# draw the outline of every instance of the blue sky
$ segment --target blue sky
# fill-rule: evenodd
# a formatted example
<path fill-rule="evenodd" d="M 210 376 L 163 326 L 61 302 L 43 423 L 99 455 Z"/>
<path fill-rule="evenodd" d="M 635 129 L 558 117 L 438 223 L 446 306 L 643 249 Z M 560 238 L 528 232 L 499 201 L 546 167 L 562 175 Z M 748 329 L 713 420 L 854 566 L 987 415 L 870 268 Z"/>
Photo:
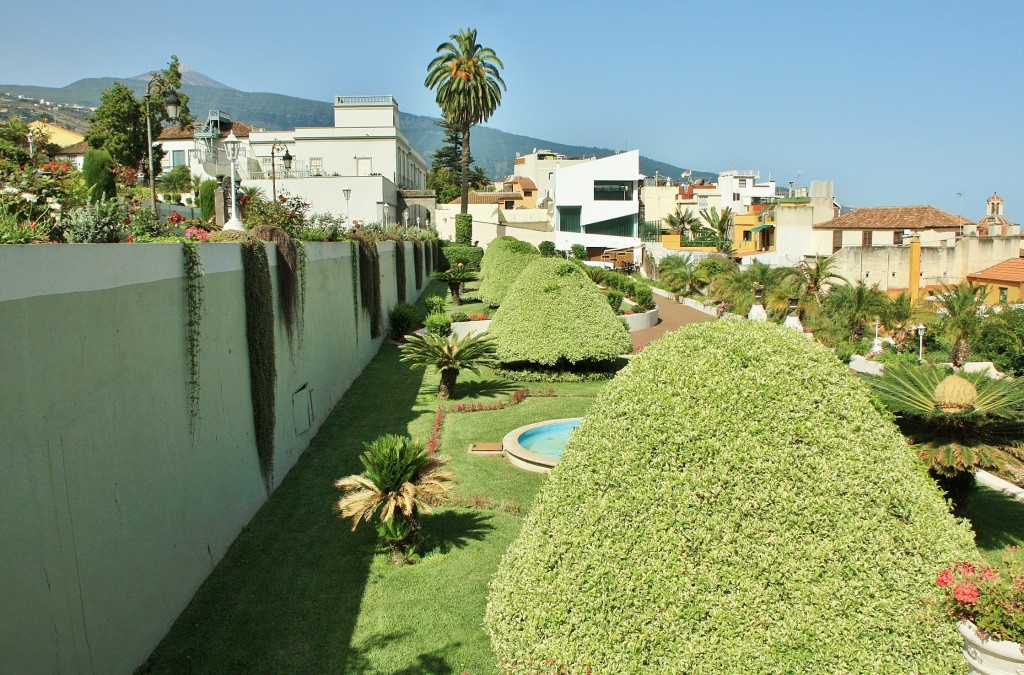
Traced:
<path fill-rule="evenodd" d="M 697 170 L 754 169 L 781 182 L 833 179 L 839 201 L 852 206 L 929 204 L 957 214 L 963 192 L 965 215 L 978 219 L 991 192 L 1001 193 L 1011 220 L 1024 221 L 1024 2 L 767 2 L 622 4 L 609 2 L 518 4 L 473 3 L 295 2 L 198 3 L 187 0 L 153 8 L 121 0 L 61 1 L 40 6 L 20 1 L 5 9 L 5 38 L 0 44 L 0 83 L 62 86 L 84 77 L 130 76 L 164 66 L 171 54 L 212 78 L 245 91 L 266 91 L 328 101 L 336 94 L 392 93 L 406 112 L 437 115 L 433 94 L 423 87 L 425 68 L 437 45 L 459 28 L 477 27 L 480 41 L 503 58 L 508 89 L 491 127 L 565 143 L 641 150 L 647 156 Z"/>

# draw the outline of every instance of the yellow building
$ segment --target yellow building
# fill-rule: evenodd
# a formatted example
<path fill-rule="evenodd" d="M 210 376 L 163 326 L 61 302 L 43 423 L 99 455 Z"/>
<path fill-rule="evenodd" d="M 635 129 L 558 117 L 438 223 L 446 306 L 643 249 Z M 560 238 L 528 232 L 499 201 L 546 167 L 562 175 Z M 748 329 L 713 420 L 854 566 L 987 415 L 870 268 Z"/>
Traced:
<path fill-rule="evenodd" d="M 988 292 L 983 304 L 990 305 L 1002 303 L 1019 303 L 1024 297 L 1024 259 L 1017 258 L 1005 261 L 980 271 L 966 275 L 966 280 L 978 284 L 986 284 Z"/>
<path fill-rule="evenodd" d="M 42 133 L 47 137 L 48 142 L 63 148 L 79 143 L 85 140 L 84 136 L 78 133 L 41 120 L 28 123 L 28 127 L 35 133 Z"/>

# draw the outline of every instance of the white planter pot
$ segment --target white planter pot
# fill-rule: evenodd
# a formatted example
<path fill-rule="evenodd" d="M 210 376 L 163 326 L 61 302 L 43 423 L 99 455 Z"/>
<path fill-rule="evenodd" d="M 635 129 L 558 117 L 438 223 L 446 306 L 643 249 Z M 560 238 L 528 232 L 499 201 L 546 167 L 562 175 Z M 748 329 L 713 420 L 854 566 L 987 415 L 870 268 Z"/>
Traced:
<path fill-rule="evenodd" d="M 964 639 L 963 654 L 969 666 L 969 673 L 981 675 L 1024 675 L 1024 654 L 1020 644 L 1015 642 L 985 639 L 979 637 L 977 627 L 969 621 L 959 621 L 956 627 Z"/>

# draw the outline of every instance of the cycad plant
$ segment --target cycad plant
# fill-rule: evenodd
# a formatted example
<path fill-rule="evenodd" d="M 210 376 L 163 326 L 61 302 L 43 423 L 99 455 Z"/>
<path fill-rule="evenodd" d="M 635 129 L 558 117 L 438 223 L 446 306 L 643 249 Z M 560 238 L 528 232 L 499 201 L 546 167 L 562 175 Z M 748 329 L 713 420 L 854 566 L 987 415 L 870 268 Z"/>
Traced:
<path fill-rule="evenodd" d="M 442 281 L 447 284 L 452 297 L 452 303 L 457 306 L 461 304 L 461 293 L 465 283 L 478 280 L 479 276 L 473 271 L 468 268 L 465 263 L 459 262 L 443 272 L 436 272 L 431 276 L 436 280 Z"/>
<path fill-rule="evenodd" d="M 440 370 L 440 381 L 437 398 L 445 400 L 453 397 L 458 376 L 463 369 L 478 374 L 481 368 L 496 365 L 495 346 L 493 339 L 487 334 L 470 333 L 461 339 L 454 335 L 446 336 L 427 333 L 409 335 L 405 344 L 400 346 L 402 353 L 401 360 L 412 362 L 412 368 L 424 368 L 428 365 Z"/>
<path fill-rule="evenodd" d="M 369 521 L 379 512 L 378 534 L 390 545 L 392 563 L 412 562 L 418 556 L 421 539 L 419 512 L 430 512 L 429 501 L 445 496 L 451 487 L 446 483 L 455 481 L 455 475 L 444 468 L 448 458 L 431 456 L 423 445 L 407 437 L 388 434 L 364 445 L 364 453 L 359 457 L 365 472 L 336 480 L 335 486 L 345 491 L 345 495 L 336 503 L 340 518 L 351 518 L 353 531 L 361 521 Z"/>
<path fill-rule="evenodd" d="M 950 374 L 947 369 L 933 366 L 888 366 L 883 375 L 866 377 L 881 401 L 896 417 L 896 422 L 932 475 L 951 499 L 955 515 L 964 515 L 974 483 L 974 473 L 979 469 L 1002 471 L 1022 468 L 1024 429 L 1024 380 L 993 380 L 982 374 Z"/>

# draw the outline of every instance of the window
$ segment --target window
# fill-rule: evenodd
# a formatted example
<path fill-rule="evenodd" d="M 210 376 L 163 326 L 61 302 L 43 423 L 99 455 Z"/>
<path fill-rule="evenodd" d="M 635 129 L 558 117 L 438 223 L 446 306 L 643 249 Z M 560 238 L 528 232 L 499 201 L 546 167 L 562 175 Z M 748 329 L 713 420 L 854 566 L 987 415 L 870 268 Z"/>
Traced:
<path fill-rule="evenodd" d="M 747 185 L 746 178 L 742 178 L 738 180 L 738 187 L 741 188 L 745 188 Z"/>
<path fill-rule="evenodd" d="M 581 223 L 580 225 L 581 210 L 581 206 L 559 206 L 558 210 L 559 231 L 581 233 Z"/>
<path fill-rule="evenodd" d="M 368 157 L 356 157 L 356 176 L 366 176 L 373 175 L 372 170 L 372 158 Z"/>
<path fill-rule="evenodd" d="M 186 164 L 186 150 L 172 150 L 171 155 L 171 163 L 172 167 L 175 167 Z"/>
<path fill-rule="evenodd" d="M 999 287 L 999 303 L 1008 303 L 1008 287 Z"/>
<path fill-rule="evenodd" d="M 903 241 L 903 230 L 897 230 L 893 232 L 893 245 L 902 245 Z"/>
<path fill-rule="evenodd" d="M 752 236 L 750 230 L 746 230 L 744 231 L 743 232 L 743 241 L 747 242 L 751 241 Z"/>
<path fill-rule="evenodd" d="M 871 231 L 862 231 L 862 239 L 861 246 L 868 247 L 872 245 L 872 235 Z"/>
<path fill-rule="evenodd" d="M 315 176 L 320 176 L 324 175 L 323 170 L 323 157 L 311 157 L 309 161 L 309 169 L 310 175 Z"/>
<path fill-rule="evenodd" d="M 740 193 L 736 192 L 734 193 L 733 194 L 733 201 L 735 202 L 739 202 L 740 200 Z"/>
<path fill-rule="evenodd" d="M 514 208 L 514 201 L 512 200 L 506 200 L 504 203 L 504 209 L 509 210 L 515 209 Z"/>
<path fill-rule="evenodd" d="M 697 206 L 698 210 L 704 210 L 708 209 L 709 205 L 709 197 L 705 196 L 699 196 L 697 199 Z"/>
<path fill-rule="evenodd" d="M 633 188 L 632 183 L 620 181 L 596 181 L 594 183 L 594 201 L 631 201 L 633 198 Z"/>
<path fill-rule="evenodd" d="M 834 230 L 833 233 L 832 252 L 835 253 L 839 251 L 842 246 L 842 230 Z"/>

